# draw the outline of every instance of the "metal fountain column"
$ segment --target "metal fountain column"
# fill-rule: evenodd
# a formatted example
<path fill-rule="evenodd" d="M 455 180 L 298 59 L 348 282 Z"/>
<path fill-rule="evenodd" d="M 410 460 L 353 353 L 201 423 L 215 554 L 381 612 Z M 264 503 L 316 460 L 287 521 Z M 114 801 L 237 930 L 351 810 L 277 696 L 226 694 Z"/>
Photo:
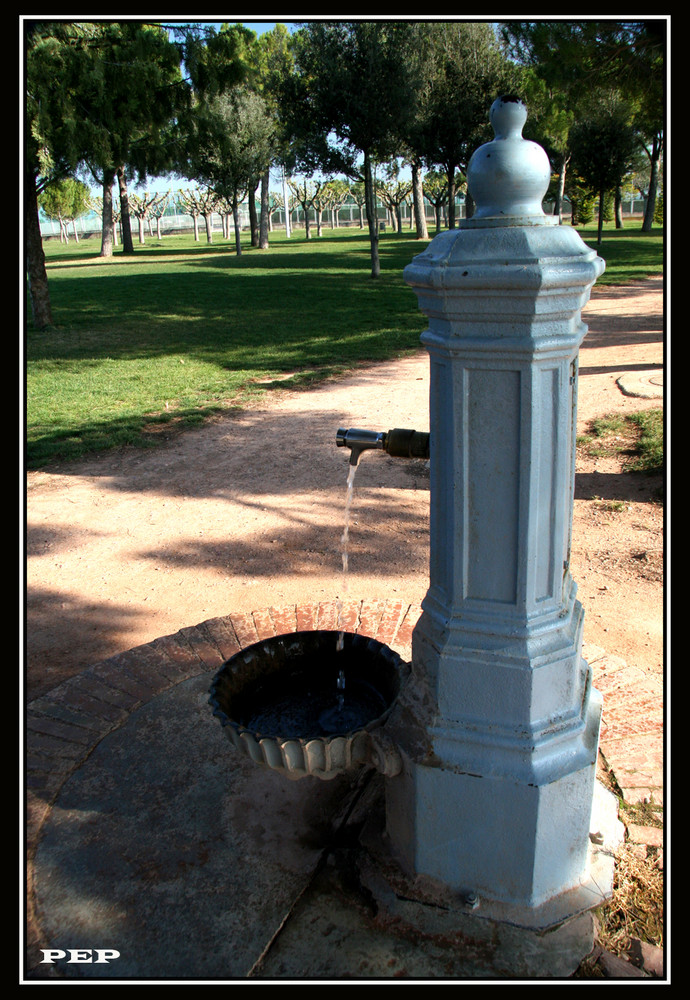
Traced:
<path fill-rule="evenodd" d="M 422 339 L 430 354 L 431 519 L 430 526 L 430 584 L 413 638 L 412 679 L 387 730 L 403 754 L 403 771 L 386 785 L 386 832 L 393 852 L 405 870 L 526 914 L 563 898 L 562 915 L 587 906 L 569 898 L 585 886 L 601 706 L 582 652 L 583 613 L 569 567 L 573 501 L 578 351 L 586 331 L 579 315 L 605 263 L 569 228 L 541 210 L 551 173 L 544 149 L 521 136 L 528 111 L 516 97 L 501 97 L 490 108 L 495 139 L 476 150 L 466 179 L 477 211 L 457 229 L 439 234 L 403 272 L 429 322 Z"/>

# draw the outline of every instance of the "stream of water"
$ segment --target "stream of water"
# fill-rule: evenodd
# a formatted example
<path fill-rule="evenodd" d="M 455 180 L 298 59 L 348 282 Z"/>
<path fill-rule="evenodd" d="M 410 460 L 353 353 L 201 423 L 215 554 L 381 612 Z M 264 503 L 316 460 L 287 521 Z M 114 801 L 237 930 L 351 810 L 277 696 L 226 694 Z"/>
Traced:
<path fill-rule="evenodd" d="M 355 477 L 357 465 L 350 465 L 347 480 L 347 491 L 345 508 L 344 527 L 340 542 L 342 559 L 342 593 L 337 602 L 337 627 L 339 631 L 339 635 L 336 647 L 338 651 L 343 650 L 344 640 L 344 631 L 342 627 L 342 617 L 344 597 L 348 590 L 348 568 L 349 560 L 348 549 L 350 518 Z M 337 681 L 339 688 L 344 689 L 345 681 L 342 670 Z"/>
<path fill-rule="evenodd" d="M 268 735 L 273 734 L 303 736 L 307 734 L 328 736 L 350 732 L 377 717 L 385 708 L 385 702 L 379 692 L 355 671 L 350 673 L 349 684 L 345 669 L 342 665 L 337 673 L 334 699 L 331 679 L 323 689 L 311 682 L 309 696 L 306 700 L 300 691 L 298 695 L 281 693 L 272 701 L 261 705 L 261 710 L 251 718 L 250 728 Z M 336 642 L 336 655 L 345 649 L 345 631 L 342 620 L 345 596 L 348 591 L 348 544 L 356 465 L 350 465 L 347 480 L 347 491 L 343 530 L 340 541 L 342 560 L 342 589 L 337 601 Z M 345 652 L 339 663 L 346 663 L 349 653 Z"/>

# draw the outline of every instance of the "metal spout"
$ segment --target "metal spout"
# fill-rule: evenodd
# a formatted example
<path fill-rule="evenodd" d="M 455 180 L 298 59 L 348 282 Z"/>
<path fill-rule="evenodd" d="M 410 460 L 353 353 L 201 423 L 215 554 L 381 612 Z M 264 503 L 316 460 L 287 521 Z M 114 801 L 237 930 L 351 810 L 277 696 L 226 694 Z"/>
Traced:
<path fill-rule="evenodd" d="M 351 450 L 349 464 L 357 466 L 361 452 L 368 449 L 384 449 L 386 435 L 382 432 L 377 432 L 359 429 L 347 429 L 340 428 L 336 436 L 336 444 L 340 447 L 345 446 Z"/>
<path fill-rule="evenodd" d="M 386 432 L 378 432 L 360 429 L 347 429 L 340 428 L 336 436 L 336 443 L 338 447 L 347 447 L 351 449 L 350 464 L 356 466 L 362 451 L 369 449 L 376 449 L 383 450 L 393 457 L 416 458 L 429 459 L 430 434 L 408 429 L 395 428 Z"/>

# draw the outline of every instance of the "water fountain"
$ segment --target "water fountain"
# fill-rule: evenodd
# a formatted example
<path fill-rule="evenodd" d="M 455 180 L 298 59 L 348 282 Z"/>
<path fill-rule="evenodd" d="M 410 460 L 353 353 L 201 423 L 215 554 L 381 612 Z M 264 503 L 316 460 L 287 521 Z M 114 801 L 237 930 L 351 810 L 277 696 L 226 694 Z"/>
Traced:
<path fill-rule="evenodd" d="M 245 648 L 225 664 L 213 679 L 209 700 L 225 732 L 236 748 L 256 762 L 293 779 L 311 776 L 325 780 L 368 764 L 384 774 L 391 775 L 400 771 L 400 756 L 379 731 L 388 717 L 408 669 L 396 652 L 372 638 L 336 630 L 296 632 L 272 637 Z"/>
<path fill-rule="evenodd" d="M 468 188 L 476 204 L 475 214 L 457 229 L 439 233 L 403 272 L 429 322 L 422 339 L 430 355 L 430 432 L 338 430 L 335 444 L 349 449 L 353 468 L 364 450 L 430 458 L 430 581 L 413 638 L 411 672 L 404 684 L 391 681 L 401 664 L 389 661 L 385 705 L 376 707 L 365 749 L 351 755 L 353 766 L 384 761 L 385 821 L 367 831 L 369 852 L 376 861 L 365 874 L 372 892 L 399 918 L 431 932 L 502 944 L 516 973 L 551 975 L 560 961 L 574 968 L 592 944 L 591 910 L 610 895 L 613 866 L 604 828 L 618 830 L 615 800 L 595 781 L 601 704 L 582 654 L 583 613 L 569 569 L 574 483 L 578 351 L 586 330 L 579 315 L 604 264 L 572 228 L 543 213 L 542 202 L 551 176 L 543 148 L 521 137 L 527 109 L 519 99 L 507 95 L 496 100 L 489 111 L 496 138 L 475 151 L 467 171 Z M 226 725 L 236 742 L 252 743 L 237 724 Z M 380 727 L 382 751 L 371 752 L 372 731 Z M 328 659 L 334 699 L 337 687 Z"/>

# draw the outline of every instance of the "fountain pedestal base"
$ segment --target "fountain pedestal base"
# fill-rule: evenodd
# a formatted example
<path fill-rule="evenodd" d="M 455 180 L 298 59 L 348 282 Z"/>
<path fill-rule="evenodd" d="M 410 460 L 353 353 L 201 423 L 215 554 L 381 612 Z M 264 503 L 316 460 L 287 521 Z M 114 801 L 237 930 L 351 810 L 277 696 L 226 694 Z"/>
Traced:
<path fill-rule="evenodd" d="M 466 890 L 454 890 L 430 876 L 408 874 L 394 859 L 394 846 L 384 824 L 382 812 L 372 814 L 360 838 L 367 851 L 360 870 L 361 881 L 377 903 L 377 922 L 418 937 L 423 935 L 438 942 L 453 942 L 490 975 L 502 978 L 559 978 L 571 976 L 593 948 L 595 925 L 592 910 L 610 895 L 614 870 L 614 855 L 623 840 L 624 829 L 618 818 L 617 802 L 613 795 L 597 781 L 593 798 L 585 870 L 577 884 L 540 906 L 532 907 L 492 901 L 480 895 L 474 897 Z M 386 800 L 392 782 L 386 779 Z"/>

